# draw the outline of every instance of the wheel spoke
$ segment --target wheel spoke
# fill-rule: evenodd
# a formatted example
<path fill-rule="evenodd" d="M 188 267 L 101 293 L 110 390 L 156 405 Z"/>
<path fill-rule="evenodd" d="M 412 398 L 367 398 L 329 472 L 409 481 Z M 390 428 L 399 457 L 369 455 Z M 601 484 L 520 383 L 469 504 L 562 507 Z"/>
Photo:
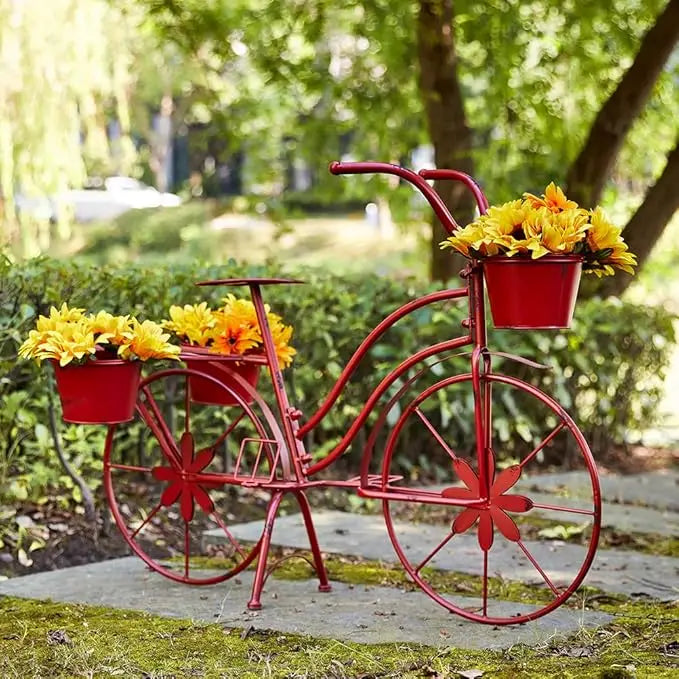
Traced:
<path fill-rule="evenodd" d="M 131 539 L 134 539 L 153 518 L 162 507 L 162 503 L 159 502 L 147 516 L 144 520 L 140 526 L 138 526 L 130 536 Z"/>
<path fill-rule="evenodd" d="M 552 505 L 541 503 L 537 503 L 533 502 L 533 508 L 546 510 L 558 512 L 562 512 L 579 514 L 583 515 L 594 516 L 596 512 L 593 510 L 589 510 L 572 507 L 561 506 L 557 505 Z"/>
<path fill-rule="evenodd" d="M 544 438 L 540 444 L 518 464 L 522 469 L 530 461 L 547 445 L 563 430 L 567 423 L 563 420 L 552 430 L 548 436 Z"/>
<path fill-rule="evenodd" d="M 184 577 L 187 578 L 189 577 L 190 549 L 190 541 L 189 522 L 185 520 L 184 537 Z"/>
<path fill-rule="evenodd" d="M 547 575 L 527 548 L 523 541 L 519 540 L 515 543 L 518 544 L 521 549 L 531 563 L 541 576 L 547 585 L 555 595 L 555 596 L 559 596 L 559 592 Z"/>
<path fill-rule="evenodd" d="M 483 554 L 483 576 L 482 597 L 483 615 L 487 617 L 488 611 L 488 551 L 484 549 Z"/>
<path fill-rule="evenodd" d="M 115 469 L 125 471 L 136 472 L 140 472 L 152 474 L 153 470 L 151 468 L 147 467 L 131 465 L 115 463 L 109 463 L 108 467 Z"/>
<path fill-rule="evenodd" d="M 457 461 L 459 458 L 455 453 L 442 438 L 436 429 L 418 407 L 413 410 L 421 420 L 450 457 L 453 461 Z"/>
<path fill-rule="evenodd" d="M 162 418 L 156 403 L 146 386 L 143 393 L 147 393 L 147 401 L 151 403 L 151 408 L 150 412 L 146 404 L 139 401 L 137 405 L 139 411 L 144 421 L 151 430 L 155 437 L 165 458 L 179 468 L 181 464 L 179 451 L 167 426 Z"/>
<path fill-rule="evenodd" d="M 218 514 L 214 513 L 210 515 L 216 522 L 222 530 L 229 541 L 234 548 L 241 556 L 245 557 L 245 553 L 238 541 L 234 538 L 232 534 L 224 522 Z"/>
<path fill-rule="evenodd" d="M 415 569 L 415 572 L 418 573 L 450 540 L 454 537 L 456 533 L 451 530 L 447 536 L 441 541 L 437 547 L 435 547 Z"/>
<path fill-rule="evenodd" d="M 213 448 L 215 448 L 225 441 L 230 434 L 241 421 L 245 416 L 245 411 L 241 411 L 239 415 L 234 421 L 227 429 L 212 445 Z"/>

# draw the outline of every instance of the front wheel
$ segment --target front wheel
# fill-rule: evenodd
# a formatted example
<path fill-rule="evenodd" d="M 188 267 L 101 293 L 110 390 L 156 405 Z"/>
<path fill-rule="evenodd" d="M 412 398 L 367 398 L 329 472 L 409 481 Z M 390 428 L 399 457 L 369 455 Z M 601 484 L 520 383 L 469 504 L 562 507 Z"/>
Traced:
<path fill-rule="evenodd" d="M 601 521 L 601 498 L 595 462 L 582 433 L 561 406 L 537 388 L 517 378 L 495 374 L 482 375 L 476 399 L 471 374 L 452 376 L 427 388 L 403 409 L 387 439 L 380 486 L 390 497 L 382 501 L 386 527 L 400 561 L 413 581 L 440 605 L 467 619 L 488 624 L 515 624 L 538 618 L 563 604 L 581 584 L 595 556 Z M 567 455 L 583 473 L 586 488 L 573 497 L 564 486 L 563 494 L 553 498 L 538 491 L 539 475 L 554 470 L 555 456 Z M 541 531 L 558 528 L 581 535 L 581 545 L 547 543 L 535 539 Z M 392 480 L 415 467 L 432 475 L 439 485 L 431 486 Z M 486 477 L 478 464 L 487 469 Z"/>

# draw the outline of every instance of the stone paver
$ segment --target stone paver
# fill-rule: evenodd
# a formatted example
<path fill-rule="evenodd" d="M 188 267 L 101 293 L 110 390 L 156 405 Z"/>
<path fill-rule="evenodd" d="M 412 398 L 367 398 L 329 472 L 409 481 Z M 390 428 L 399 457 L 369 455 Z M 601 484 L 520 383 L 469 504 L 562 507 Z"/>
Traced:
<path fill-rule="evenodd" d="M 581 628 L 606 624 L 613 618 L 605 614 L 560 608 L 548 615 L 524 625 L 494 628 L 471 623 L 446 611 L 421 592 L 404 592 L 394 588 L 355 586 L 335 582 L 331 593 L 318 593 L 315 581 L 290 581 L 270 577 L 262 601 L 265 608 L 255 613 L 246 610 L 253 575 L 252 570 L 224 583 L 208 587 L 192 587 L 173 582 L 148 570 L 138 558 L 131 557 L 11 579 L 0 583 L 0 594 L 30 598 L 50 598 L 56 601 L 99 605 L 150 612 L 162 616 L 188 618 L 243 628 L 250 627 L 367 643 L 404 642 L 463 648 L 499 649 L 522 643 L 534 645 L 550 640 L 555 634 L 570 634 Z M 460 599 L 467 606 L 476 603 L 473 599 Z M 518 604 L 511 604 L 511 612 L 516 611 Z"/>
<path fill-rule="evenodd" d="M 651 507 L 679 512 L 679 471 L 671 470 L 664 470 L 631 475 L 606 474 L 600 476 L 602 495 L 605 503 L 621 503 Z M 544 492 L 555 492 L 565 488 L 574 497 L 583 496 L 587 498 L 591 497 L 591 493 L 588 474 L 583 470 L 534 476 L 525 482 L 519 481 L 515 488 L 529 489 L 534 488 Z"/>
<path fill-rule="evenodd" d="M 646 595 L 663 600 L 675 600 L 679 594 L 679 559 L 619 550 L 598 550 L 593 564 L 584 583 L 614 593 Z M 327 552 L 355 555 L 370 559 L 394 562 L 399 561 L 387 534 L 382 515 L 357 515 L 334 511 L 315 512 L 314 521 L 321 549 Z M 564 584 L 570 581 L 584 559 L 585 547 L 556 541 L 526 541 L 526 546 L 556 584 Z M 490 553 L 490 572 L 506 579 L 530 583 L 542 583 L 538 573 L 520 553 L 517 545 L 497 538 Z M 479 548 L 474 534 L 466 533 L 455 537 L 455 549 L 444 549 L 430 564 L 440 569 L 478 575 L 480 567 Z M 413 561 L 424 558 L 444 535 L 443 528 L 421 524 L 396 524 L 396 532 Z M 308 540 L 300 514 L 277 518 L 272 535 L 272 544 L 308 550 Z M 262 521 L 233 526 L 232 532 L 239 539 L 256 541 L 262 533 Z M 206 541 L 217 541 L 214 535 L 205 534 Z"/>
<path fill-rule="evenodd" d="M 608 501 L 604 501 L 602 509 L 602 527 L 610 527 L 622 532 L 653 533 L 668 536 L 679 535 L 679 512 L 656 509 L 649 507 L 626 504 L 618 504 Z M 591 494 L 586 500 L 575 497 L 561 497 L 531 490 L 527 495 L 536 503 L 592 509 L 592 504 Z M 562 523 L 579 523 L 584 519 L 576 514 L 535 508 L 531 512 L 548 519 L 555 520 Z M 522 492 L 517 483 L 517 492 Z"/>

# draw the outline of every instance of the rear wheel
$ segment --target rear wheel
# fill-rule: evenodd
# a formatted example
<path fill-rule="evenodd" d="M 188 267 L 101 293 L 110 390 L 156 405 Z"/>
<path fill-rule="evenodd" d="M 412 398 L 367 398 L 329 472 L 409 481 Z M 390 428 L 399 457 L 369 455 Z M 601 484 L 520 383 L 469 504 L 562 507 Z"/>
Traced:
<path fill-rule="evenodd" d="M 246 542 L 236 537 L 232 525 L 248 520 L 263 520 L 271 494 L 255 484 L 243 485 L 243 481 L 262 481 L 275 475 L 279 442 L 256 413 L 256 408 L 212 378 L 214 388 L 224 390 L 235 403 L 229 407 L 194 404 L 187 393 L 189 377 L 198 373 L 177 369 L 153 374 L 141 383 L 137 403 L 137 414 L 133 422 L 109 427 L 104 456 L 104 482 L 110 507 L 116 523 L 128 545 L 150 568 L 175 581 L 198 585 L 217 583 L 232 577 L 248 566 L 258 555 L 261 540 Z"/>

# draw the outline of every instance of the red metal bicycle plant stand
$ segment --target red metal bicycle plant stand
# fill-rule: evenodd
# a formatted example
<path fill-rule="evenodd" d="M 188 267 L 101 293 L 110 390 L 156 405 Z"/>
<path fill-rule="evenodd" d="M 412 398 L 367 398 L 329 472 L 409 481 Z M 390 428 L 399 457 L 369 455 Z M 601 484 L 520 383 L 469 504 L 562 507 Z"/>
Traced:
<path fill-rule="evenodd" d="M 438 291 L 410 301 L 383 320 L 362 342 L 319 409 L 301 425 L 302 413 L 289 402 L 267 321 L 262 287 L 301 282 L 281 279 L 242 279 L 207 281 L 201 285 L 248 285 L 262 331 L 265 356 L 251 358 L 267 366 L 274 395 L 273 409 L 251 383 L 233 371 L 228 383 L 193 369 L 174 369 L 153 374 L 142 382 L 137 402 L 137 419 L 145 433 L 137 460 L 129 460 L 130 438 L 138 425 L 110 427 L 104 457 L 104 481 L 114 517 L 130 547 L 153 569 L 174 580 L 190 584 L 212 584 L 232 577 L 258 559 L 249 608 L 260 608 L 274 523 L 282 500 L 290 495 L 300 507 L 322 592 L 330 588 L 305 491 L 318 487 L 344 487 L 382 503 L 387 531 L 398 558 L 413 581 L 438 604 L 468 619 L 493 625 L 521 623 L 542 616 L 564 603 L 582 583 L 595 555 L 601 520 L 601 499 L 596 466 L 584 437 L 562 406 L 525 380 L 491 370 L 492 352 L 487 348 L 483 272 L 479 263 L 472 263 L 463 273 L 464 287 Z M 304 439 L 332 408 L 358 365 L 384 333 L 402 318 L 428 305 L 465 299 L 469 305 L 462 335 L 422 349 L 401 362 L 381 381 L 333 450 L 316 462 L 305 448 Z M 457 226 L 427 179 L 450 179 L 465 182 L 483 213 L 489 204 L 470 176 L 451 170 L 413 171 L 383 163 L 331 164 L 334 174 L 381 172 L 400 177 L 419 188 L 449 232 Z M 552 504 L 535 494 L 530 482 L 533 471 L 540 473 L 556 443 L 586 471 L 589 493 Z M 535 513 L 562 522 L 583 522 L 584 546 L 571 549 L 555 568 L 531 537 L 525 519 Z M 431 464 L 450 471 L 448 480 L 436 487 L 422 487 L 402 476 L 399 460 L 416 428 L 422 433 L 420 454 Z M 314 479 L 314 475 L 328 467 L 346 451 L 373 413 L 358 476 L 345 480 Z M 257 511 L 264 525 L 257 543 L 239 541 L 232 528 L 235 502 Z M 193 402 L 188 383 L 199 374 L 232 406 L 222 409 Z M 505 601 L 498 607 L 506 577 L 535 582 L 532 604 Z M 465 575 L 465 588 L 476 596 L 470 600 L 442 590 L 437 571 L 451 567 Z M 502 469 L 498 462 L 508 430 L 516 430 L 524 444 L 516 460 Z M 456 413 L 441 413 L 441 403 L 470 403 L 475 417 L 465 428 L 452 428 Z M 532 430 L 521 417 L 521 408 L 529 406 L 534 413 Z M 446 366 L 463 360 L 466 369 L 446 376 Z M 137 487 L 147 505 L 128 502 Z M 205 543 L 205 535 L 218 536 L 217 546 Z M 420 527 L 404 520 L 405 516 L 424 521 Z M 420 539 L 414 547 L 409 538 L 415 529 Z M 511 568 L 502 570 L 503 559 Z"/>

